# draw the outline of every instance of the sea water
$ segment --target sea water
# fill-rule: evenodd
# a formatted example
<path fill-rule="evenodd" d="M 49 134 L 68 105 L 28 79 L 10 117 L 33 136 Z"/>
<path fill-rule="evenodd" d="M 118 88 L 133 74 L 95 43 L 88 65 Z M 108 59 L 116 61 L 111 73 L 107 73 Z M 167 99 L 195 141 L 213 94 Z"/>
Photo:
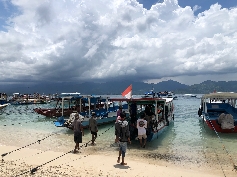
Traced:
<path fill-rule="evenodd" d="M 175 95 L 179 97 L 174 102 L 174 121 L 168 126 L 164 132 L 151 142 L 148 142 L 146 148 L 140 148 L 138 141 L 133 141 L 131 145 L 128 146 L 128 155 L 138 159 L 143 158 L 177 164 L 192 164 L 196 166 L 216 167 L 220 167 L 224 169 L 231 169 L 233 164 L 237 164 L 237 143 L 237 134 L 226 134 L 216 133 L 208 128 L 203 121 L 198 115 L 198 110 L 200 103 L 201 94 L 196 97 L 185 97 L 181 95 Z M 73 149 L 75 145 L 73 141 L 73 131 L 63 127 L 55 127 L 53 123 L 54 118 L 47 118 L 34 112 L 33 109 L 37 107 L 45 108 L 48 107 L 54 108 L 55 103 L 48 103 L 50 104 L 34 105 L 11 105 L 0 111 L 0 132 L 1 138 L 0 145 L 4 145 L 20 147 L 33 148 L 45 151 L 50 150 L 63 152 L 67 152 Z M 112 122 L 111 124 L 99 126 L 98 137 L 96 141 L 96 146 L 87 146 L 82 148 L 83 153 L 103 153 L 106 155 L 117 153 L 117 147 L 114 142 L 115 138 L 114 131 L 114 125 Z M 91 133 L 86 129 L 83 138 L 83 143 L 80 145 L 86 144 L 91 138 Z M 14 155 L 12 152 L 9 156 Z"/>

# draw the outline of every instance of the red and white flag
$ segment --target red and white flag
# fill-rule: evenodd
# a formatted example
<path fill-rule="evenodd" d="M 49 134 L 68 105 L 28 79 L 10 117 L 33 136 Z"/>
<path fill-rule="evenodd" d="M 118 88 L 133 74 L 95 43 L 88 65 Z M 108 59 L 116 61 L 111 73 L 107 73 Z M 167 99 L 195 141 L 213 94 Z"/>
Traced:
<path fill-rule="evenodd" d="M 124 90 L 122 94 L 122 96 L 128 99 L 132 98 L 132 84 Z"/>

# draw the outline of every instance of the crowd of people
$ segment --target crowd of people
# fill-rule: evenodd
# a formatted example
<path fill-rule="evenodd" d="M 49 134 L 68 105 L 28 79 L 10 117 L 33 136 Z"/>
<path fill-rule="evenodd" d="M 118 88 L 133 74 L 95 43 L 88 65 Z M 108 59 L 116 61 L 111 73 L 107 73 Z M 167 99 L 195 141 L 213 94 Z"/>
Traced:
<path fill-rule="evenodd" d="M 126 165 L 128 164 L 124 161 L 127 148 L 127 144 L 132 142 L 131 141 L 130 136 L 131 136 L 129 124 L 127 120 L 126 119 L 126 113 L 122 110 L 122 106 L 120 106 L 117 112 L 117 118 L 115 124 L 115 143 L 117 143 L 119 147 L 119 155 L 117 161 L 119 163 L 122 165 Z M 154 105 L 148 105 L 146 106 L 144 111 L 140 113 L 140 115 L 138 119 L 137 118 L 137 107 L 135 103 L 130 106 L 131 126 L 135 127 L 137 130 L 137 137 L 139 140 L 141 149 L 146 147 L 147 137 L 147 131 L 148 131 L 152 121 L 152 116 L 155 115 L 155 114 L 152 107 Z M 74 138 L 75 146 L 74 153 L 77 153 L 80 148 L 78 143 L 82 143 L 82 136 L 84 136 L 83 126 L 82 125 L 78 114 L 75 114 L 75 119 L 72 125 L 74 132 Z M 89 129 L 91 133 L 91 145 L 95 145 L 96 143 L 95 141 L 97 137 L 98 128 L 96 114 L 92 112 L 90 120 L 89 121 Z M 161 105 L 158 105 L 157 109 L 157 113 L 158 115 L 163 114 L 163 109 Z"/>

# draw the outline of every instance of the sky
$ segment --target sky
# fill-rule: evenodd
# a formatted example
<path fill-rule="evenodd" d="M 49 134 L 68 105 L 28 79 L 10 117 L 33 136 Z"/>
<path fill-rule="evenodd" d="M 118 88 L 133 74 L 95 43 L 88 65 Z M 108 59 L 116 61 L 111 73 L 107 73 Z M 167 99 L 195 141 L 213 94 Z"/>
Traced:
<path fill-rule="evenodd" d="M 0 84 L 25 83 L 42 83 L 46 81 L 55 82 L 105 82 L 111 80 L 128 80 L 155 83 L 171 79 L 187 85 L 197 84 L 207 80 L 220 81 L 237 81 L 237 0 L 231 0 L 138 0 L 47 0 L 0 0 Z"/>

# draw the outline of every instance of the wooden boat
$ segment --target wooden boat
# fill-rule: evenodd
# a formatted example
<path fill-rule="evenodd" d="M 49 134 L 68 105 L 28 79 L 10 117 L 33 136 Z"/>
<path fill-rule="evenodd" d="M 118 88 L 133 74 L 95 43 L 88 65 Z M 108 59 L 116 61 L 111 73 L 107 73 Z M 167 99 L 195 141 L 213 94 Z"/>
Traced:
<path fill-rule="evenodd" d="M 171 91 L 157 92 L 154 91 L 154 88 L 148 92 L 145 93 L 144 96 L 141 97 L 146 98 L 156 98 L 154 97 L 163 98 L 170 98 L 177 99 L 177 96 L 175 96 L 174 92 Z"/>
<path fill-rule="evenodd" d="M 8 106 L 10 104 L 6 103 L 8 102 L 7 99 L 7 94 L 5 93 L 0 93 L 0 110 Z"/>
<path fill-rule="evenodd" d="M 117 112 L 119 108 L 119 105 L 118 103 L 116 104 L 108 99 L 110 98 L 103 99 L 102 100 L 100 96 L 100 101 L 101 101 L 105 104 L 101 104 L 100 104 L 99 108 L 95 103 L 93 107 L 91 104 L 90 103 L 88 108 L 89 109 L 79 112 L 75 112 L 71 113 L 69 118 L 68 119 L 63 116 L 59 117 L 57 121 L 54 121 L 55 126 L 60 127 L 65 127 L 70 129 L 72 128 L 71 125 L 74 120 L 75 117 L 73 116 L 77 113 L 79 113 L 79 117 L 81 120 L 82 124 L 84 128 L 88 128 L 89 124 L 89 120 L 91 116 L 92 112 L 96 114 L 97 119 L 97 123 L 98 125 L 102 125 L 114 122 L 117 118 Z M 128 113 L 128 109 L 127 104 L 121 104 L 120 106 L 122 106 L 123 110 L 124 111 Z M 89 103 L 95 102 L 95 97 L 87 97 Z M 104 106 L 102 107 L 101 105 L 102 105 Z"/>
<path fill-rule="evenodd" d="M 34 95 L 28 94 L 23 94 L 17 93 L 13 93 L 13 95 L 11 99 L 9 101 L 10 104 L 13 105 L 23 105 L 40 104 L 47 104 L 46 97 L 43 97 L 38 94 L 39 93 L 32 94 Z"/>
<path fill-rule="evenodd" d="M 219 92 L 215 93 L 212 93 L 203 95 L 201 98 L 201 103 L 198 112 L 199 117 L 201 117 L 208 127 L 212 130 L 223 133 L 237 133 L 237 109 L 236 107 L 237 93 L 229 92 Z"/>
<path fill-rule="evenodd" d="M 47 117 L 59 117 L 63 116 L 65 117 L 69 117 L 71 113 L 75 113 L 77 112 L 84 116 L 85 116 L 89 115 L 92 110 L 99 112 L 97 113 L 104 112 L 100 110 L 106 109 L 104 107 L 104 106 L 106 98 L 102 98 L 101 96 L 81 95 L 75 96 L 71 96 L 63 95 L 63 97 L 58 98 L 55 108 L 35 108 L 34 111 L 39 114 L 43 115 Z M 101 111 L 96 111 L 99 110 Z"/>
<path fill-rule="evenodd" d="M 0 104 L 0 110 L 1 110 L 9 105 L 10 104 Z"/>
<path fill-rule="evenodd" d="M 147 117 L 148 124 L 147 133 L 147 140 L 148 142 L 153 140 L 156 139 L 159 134 L 161 134 L 174 119 L 174 115 L 173 113 L 174 109 L 173 104 L 173 98 L 140 98 L 124 99 L 120 99 L 114 98 L 116 99 L 111 99 L 111 101 L 126 101 L 128 104 L 128 109 L 132 108 L 135 105 L 137 113 L 131 113 L 129 116 L 129 122 L 131 137 L 131 139 L 136 139 L 137 135 L 137 132 L 136 123 L 135 123 L 139 116 L 140 112 L 144 110 L 146 105 L 147 107 L 149 104 L 152 108 L 152 112 L 154 113 L 152 117 Z M 163 109 L 162 113 L 158 114 L 158 105 L 162 105 Z"/>
<path fill-rule="evenodd" d="M 73 104 L 73 106 L 69 103 L 71 103 L 71 97 L 66 97 L 62 98 L 58 98 L 55 108 L 42 108 L 40 107 L 32 109 L 37 113 L 43 115 L 47 117 L 59 117 L 63 115 L 68 116 L 73 112 L 80 111 L 80 107 L 76 105 Z M 65 104 L 68 105 L 66 109 L 64 106 Z"/>
<path fill-rule="evenodd" d="M 184 94 L 183 96 L 188 98 L 188 97 L 192 98 L 196 98 L 198 96 L 194 94 Z"/>

